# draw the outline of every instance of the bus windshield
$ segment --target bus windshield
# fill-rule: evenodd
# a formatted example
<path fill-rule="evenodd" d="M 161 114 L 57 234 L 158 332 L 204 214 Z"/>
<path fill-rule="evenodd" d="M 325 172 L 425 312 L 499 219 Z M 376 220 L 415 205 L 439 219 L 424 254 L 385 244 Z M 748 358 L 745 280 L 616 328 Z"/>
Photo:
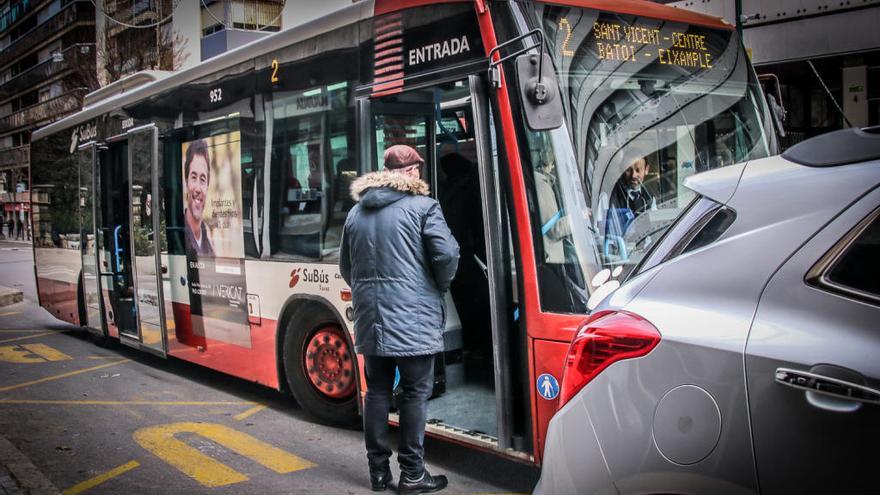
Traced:
<path fill-rule="evenodd" d="M 705 27 L 670 21 L 573 7 L 536 4 L 537 22 L 546 34 L 547 47 L 555 66 L 581 188 L 587 208 L 582 220 L 593 238 L 588 244 L 594 253 L 580 258 L 586 276 L 591 296 L 609 278 L 624 280 L 693 198 L 694 193 L 683 187 L 684 178 L 699 172 L 770 155 L 776 146 L 758 83 L 734 30 Z"/>

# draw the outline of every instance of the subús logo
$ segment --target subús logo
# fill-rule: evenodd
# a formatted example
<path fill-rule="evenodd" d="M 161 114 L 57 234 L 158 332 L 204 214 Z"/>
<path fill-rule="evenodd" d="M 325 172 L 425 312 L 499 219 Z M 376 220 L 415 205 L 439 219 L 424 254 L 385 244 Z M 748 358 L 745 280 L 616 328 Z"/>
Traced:
<path fill-rule="evenodd" d="M 292 271 L 289 286 L 291 288 L 295 287 L 301 279 L 306 282 L 324 284 L 329 284 L 329 275 L 323 271 L 318 269 L 306 270 L 308 269 L 297 268 Z"/>

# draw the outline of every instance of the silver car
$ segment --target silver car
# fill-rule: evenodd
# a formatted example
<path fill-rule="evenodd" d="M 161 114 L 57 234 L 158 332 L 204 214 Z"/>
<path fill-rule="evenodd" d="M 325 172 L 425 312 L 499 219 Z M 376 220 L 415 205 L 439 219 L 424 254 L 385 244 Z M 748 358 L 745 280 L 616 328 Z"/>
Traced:
<path fill-rule="evenodd" d="M 566 362 L 559 409 L 549 426 L 537 494 L 573 494 L 698 493 L 711 494 L 833 494 L 880 493 L 875 470 L 880 455 L 880 128 L 835 132 L 801 143 L 782 155 L 695 175 L 685 184 L 698 195 L 619 289 L 602 302 L 573 339 Z"/>

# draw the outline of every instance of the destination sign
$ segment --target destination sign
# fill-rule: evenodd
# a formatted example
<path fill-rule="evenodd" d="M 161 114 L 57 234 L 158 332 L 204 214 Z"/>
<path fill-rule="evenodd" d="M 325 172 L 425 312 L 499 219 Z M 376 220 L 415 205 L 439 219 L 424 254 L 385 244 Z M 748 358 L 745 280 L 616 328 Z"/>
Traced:
<path fill-rule="evenodd" d="M 625 24 L 612 20 L 598 20 L 592 23 L 592 35 L 582 43 L 588 48 L 592 48 L 600 60 L 623 62 L 656 62 L 662 65 L 668 65 L 692 69 L 707 69 L 712 68 L 716 58 L 708 43 L 706 34 L 673 29 L 659 29 L 652 26 L 637 24 Z M 572 36 L 572 27 L 567 18 L 561 18 L 559 25 L 565 37 L 560 49 L 562 56 L 573 56 L 575 52 L 573 47 L 568 46 Z"/>

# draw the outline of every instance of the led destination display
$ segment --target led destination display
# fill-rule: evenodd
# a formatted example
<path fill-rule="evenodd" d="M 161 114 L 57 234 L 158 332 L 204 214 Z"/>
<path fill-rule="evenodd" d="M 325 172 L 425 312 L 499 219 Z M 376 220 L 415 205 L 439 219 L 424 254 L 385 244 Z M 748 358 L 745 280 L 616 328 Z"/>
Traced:
<path fill-rule="evenodd" d="M 707 35 L 697 32 L 692 32 L 693 28 L 688 28 L 688 32 L 674 29 L 659 29 L 655 27 L 637 24 L 628 25 L 614 20 L 598 20 L 592 23 L 592 34 L 583 42 L 602 60 L 628 62 L 638 62 L 640 58 L 647 63 L 656 60 L 659 64 L 682 67 L 690 69 L 708 69 L 712 67 L 716 57 L 707 41 Z M 566 56 L 574 56 L 574 50 L 567 46 L 571 36 L 571 31 L 562 46 L 562 54 Z M 567 18 L 561 18 L 559 25 L 564 30 L 571 30 L 571 24 Z"/>

